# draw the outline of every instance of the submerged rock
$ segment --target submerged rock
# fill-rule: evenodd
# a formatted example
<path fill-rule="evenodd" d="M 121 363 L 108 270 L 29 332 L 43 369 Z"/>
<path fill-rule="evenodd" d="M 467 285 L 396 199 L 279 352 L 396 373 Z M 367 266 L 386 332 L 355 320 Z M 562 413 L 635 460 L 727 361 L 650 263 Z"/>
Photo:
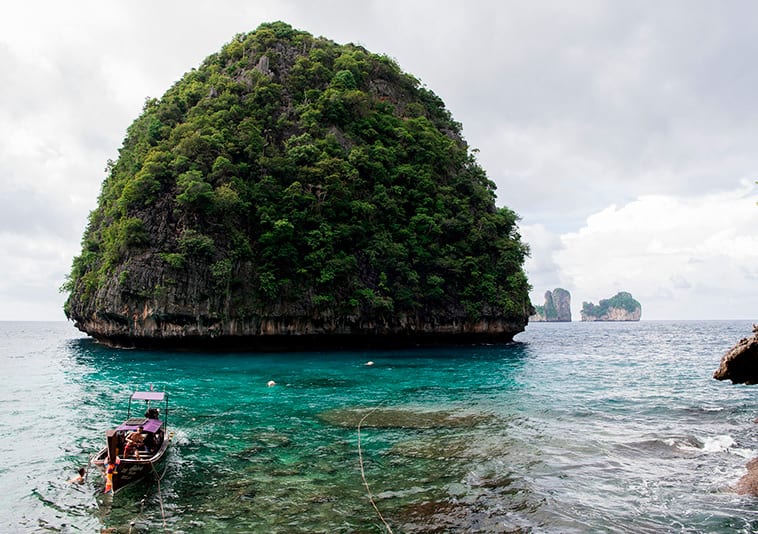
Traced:
<path fill-rule="evenodd" d="M 723 355 L 720 362 L 719 368 L 714 372 L 713 377 L 718 380 L 730 380 L 734 383 L 754 384 L 758 384 L 758 325 L 753 325 L 753 336 L 741 339 L 737 344 Z"/>
<path fill-rule="evenodd" d="M 363 418 L 369 414 L 363 422 L 361 427 L 372 428 L 403 428 L 420 429 L 443 428 L 466 428 L 473 427 L 491 418 L 491 416 L 479 413 L 459 413 L 447 411 L 417 411 L 409 409 L 389 408 L 376 410 L 357 408 L 346 408 L 325 411 L 318 415 L 321 420 L 333 425 L 345 427 L 356 427 Z"/>
<path fill-rule="evenodd" d="M 465 459 L 485 462 L 493 458 L 501 458 L 508 455 L 513 455 L 513 442 L 504 434 L 495 430 L 489 424 L 476 431 L 469 431 L 462 433 L 455 430 L 446 435 L 439 432 L 432 436 L 425 434 L 419 434 L 408 440 L 398 442 L 391 447 L 390 453 L 409 458 L 438 459 Z"/>
<path fill-rule="evenodd" d="M 391 453 L 410 458 L 437 459 L 468 458 L 472 457 L 470 446 L 470 442 L 464 437 L 454 436 L 455 437 L 441 438 L 435 435 L 434 439 L 430 439 L 406 441 L 398 443 L 392 446 Z"/>

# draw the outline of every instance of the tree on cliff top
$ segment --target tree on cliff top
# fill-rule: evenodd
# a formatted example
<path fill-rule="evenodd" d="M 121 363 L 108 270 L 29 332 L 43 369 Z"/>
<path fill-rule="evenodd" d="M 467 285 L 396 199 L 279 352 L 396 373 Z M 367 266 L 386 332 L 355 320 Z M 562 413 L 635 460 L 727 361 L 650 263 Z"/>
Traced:
<path fill-rule="evenodd" d="M 610 308 L 623 309 L 632 314 L 637 310 L 641 309 L 641 305 L 629 292 L 620 292 L 608 299 L 601 299 L 598 305 L 588 302 L 583 302 L 582 311 L 584 315 L 595 317 L 599 317 L 607 314 Z"/>
<path fill-rule="evenodd" d="M 528 247 L 520 241 L 515 212 L 495 206 L 494 186 L 471 154 L 456 123 L 439 98 L 387 58 L 355 45 L 339 45 L 276 21 L 235 38 L 172 86 L 160 99 L 147 99 L 142 113 L 127 130 L 117 161 L 111 163 L 65 288 L 70 294 L 65 306 L 66 315 L 80 323 L 97 315 L 121 324 L 147 305 L 163 321 L 211 320 L 273 316 L 303 316 L 390 322 L 399 316 L 474 320 L 493 316 L 524 323 L 529 310 L 528 285 L 522 266 Z"/>

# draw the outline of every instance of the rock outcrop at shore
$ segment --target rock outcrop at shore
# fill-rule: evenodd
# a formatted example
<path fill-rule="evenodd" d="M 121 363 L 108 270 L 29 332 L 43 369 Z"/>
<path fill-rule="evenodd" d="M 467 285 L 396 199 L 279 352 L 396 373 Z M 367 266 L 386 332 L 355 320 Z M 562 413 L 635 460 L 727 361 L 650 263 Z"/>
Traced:
<path fill-rule="evenodd" d="M 737 484 L 735 489 L 737 493 L 743 495 L 747 494 L 751 495 L 758 496 L 758 458 L 754 458 L 746 464 L 747 473 L 741 477 Z"/>
<path fill-rule="evenodd" d="M 753 325 L 753 335 L 742 339 L 722 356 L 718 369 L 714 372 L 713 377 L 718 380 L 731 380 L 733 384 L 758 384 L 758 325 Z M 747 494 L 758 496 L 758 458 L 754 458 L 746 464 L 747 472 L 738 482 L 735 489 L 738 494 Z"/>
<path fill-rule="evenodd" d="M 719 367 L 714 373 L 713 377 L 718 380 L 730 380 L 736 384 L 758 384 L 758 325 L 753 325 L 753 334 L 751 337 L 743 338 L 733 347 L 722 356 Z"/>
<path fill-rule="evenodd" d="M 562 288 L 556 288 L 554 291 L 545 291 L 545 301 L 543 306 L 535 306 L 535 313 L 529 319 L 530 322 L 571 322 L 571 297 L 570 292 Z"/>
<path fill-rule="evenodd" d="M 516 213 L 495 203 L 495 188 L 462 137 L 462 126 L 453 119 L 441 99 L 386 56 L 373 54 L 358 45 L 340 45 L 275 21 L 238 36 L 171 87 L 160 99 L 147 99 L 142 115 L 129 127 L 117 162 L 108 162 L 107 175 L 65 287 L 70 293 L 64 311 L 79 329 L 101 341 L 118 346 L 210 348 L 279 349 L 507 341 L 524 329 L 531 311 L 523 263 L 528 249 L 519 236 Z"/>
<path fill-rule="evenodd" d="M 581 321 L 639 321 L 641 318 L 641 304 L 627 292 L 620 292 L 609 299 L 601 299 L 598 305 L 584 301 L 581 313 Z"/>

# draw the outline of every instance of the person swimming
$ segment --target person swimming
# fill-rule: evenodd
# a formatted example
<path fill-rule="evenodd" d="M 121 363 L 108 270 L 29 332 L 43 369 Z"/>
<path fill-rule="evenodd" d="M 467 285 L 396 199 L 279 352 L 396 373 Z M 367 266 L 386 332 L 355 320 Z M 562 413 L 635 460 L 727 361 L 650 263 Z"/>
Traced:
<path fill-rule="evenodd" d="M 77 475 L 68 480 L 68 482 L 74 484 L 74 483 L 79 484 L 83 483 L 85 481 L 86 471 L 84 467 L 80 467 Z"/>

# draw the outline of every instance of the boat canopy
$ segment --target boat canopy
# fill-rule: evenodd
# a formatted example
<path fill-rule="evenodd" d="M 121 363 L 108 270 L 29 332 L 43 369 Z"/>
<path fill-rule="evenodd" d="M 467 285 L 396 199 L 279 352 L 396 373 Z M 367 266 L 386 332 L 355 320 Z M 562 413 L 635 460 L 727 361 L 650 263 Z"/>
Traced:
<path fill-rule="evenodd" d="M 165 392 L 151 391 L 135 391 L 131 396 L 132 401 L 133 400 L 158 401 L 163 401 L 165 397 Z"/>
<path fill-rule="evenodd" d="M 134 418 L 126 421 L 116 428 L 117 431 L 132 431 L 137 430 L 141 425 L 145 432 L 154 433 L 161 429 L 162 423 L 159 419 L 138 418 Z"/>

